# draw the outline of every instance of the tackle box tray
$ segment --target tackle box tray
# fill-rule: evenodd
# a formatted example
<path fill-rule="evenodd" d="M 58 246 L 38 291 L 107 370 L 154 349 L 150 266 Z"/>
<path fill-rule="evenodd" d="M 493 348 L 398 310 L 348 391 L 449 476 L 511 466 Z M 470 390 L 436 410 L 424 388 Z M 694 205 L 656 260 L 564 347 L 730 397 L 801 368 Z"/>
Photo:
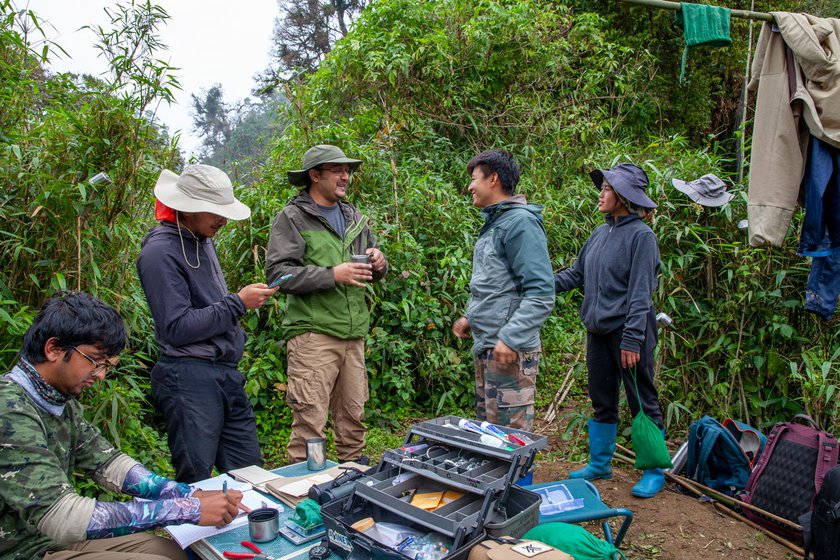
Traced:
<path fill-rule="evenodd" d="M 457 491 L 461 489 L 442 483 L 434 478 L 428 478 L 415 473 L 405 472 L 393 467 L 387 467 L 382 470 L 356 482 L 354 494 L 373 504 L 406 518 L 428 529 L 453 538 L 461 531 L 468 533 L 477 528 L 488 515 L 497 493 L 493 492 L 481 493 L 459 492 L 460 496 L 434 510 L 425 510 L 410 503 L 416 495 L 427 493 Z"/>
<path fill-rule="evenodd" d="M 547 446 L 547 437 L 526 431 L 497 426 L 504 433 L 525 436 L 531 443 L 521 446 L 509 443 L 504 449 L 480 442 L 481 435 L 461 429 L 457 425 L 463 418 L 456 416 L 446 416 L 414 424 L 410 429 L 402 448 L 384 452 L 383 462 L 399 465 L 404 469 L 430 476 L 469 491 L 505 490 L 512 484 L 531 470 L 537 452 Z M 465 454 L 484 457 L 496 463 L 486 472 L 482 471 L 466 472 L 471 469 L 453 468 L 452 460 Z M 447 450 L 447 455 L 442 457 L 440 453 L 431 454 L 426 451 L 414 452 L 409 451 L 420 443 L 428 444 L 427 450 L 440 446 Z"/>
<path fill-rule="evenodd" d="M 328 544 L 331 550 L 343 558 L 351 557 L 355 560 L 384 559 L 404 560 L 411 557 L 374 539 L 371 535 L 356 530 L 351 525 L 369 516 L 377 522 L 397 523 L 424 532 L 441 534 L 418 522 L 414 517 L 399 514 L 369 501 L 360 495 L 354 494 L 322 505 L 321 512 L 327 535 Z M 458 527 L 453 535 L 443 535 L 452 541 L 448 553 L 440 560 L 464 560 L 471 548 L 486 538 L 484 529 L 476 528 L 469 532 L 463 527 Z"/>
<path fill-rule="evenodd" d="M 547 437 L 529 432 L 497 425 L 499 430 L 507 434 L 522 434 L 532 441 L 526 445 L 520 446 L 511 444 L 506 448 L 495 447 L 480 441 L 481 435 L 459 428 L 458 424 L 462 417 L 450 415 L 417 423 L 412 426 L 405 440 L 405 445 L 409 445 L 413 441 L 414 437 L 418 437 L 481 453 L 483 455 L 494 457 L 507 461 L 513 461 L 517 459 L 522 462 L 547 446 Z M 471 420 L 475 425 L 480 423 L 475 420 Z"/>
<path fill-rule="evenodd" d="M 483 494 L 488 490 L 502 491 L 514 476 L 514 471 L 518 469 L 519 465 L 492 458 L 480 453 L 467 451 L 442 444 L 435 444 L 418 451 L 387 450 L 383 453 L 382 462 L 402 470 L 428 476 L 464 491 Z"/>

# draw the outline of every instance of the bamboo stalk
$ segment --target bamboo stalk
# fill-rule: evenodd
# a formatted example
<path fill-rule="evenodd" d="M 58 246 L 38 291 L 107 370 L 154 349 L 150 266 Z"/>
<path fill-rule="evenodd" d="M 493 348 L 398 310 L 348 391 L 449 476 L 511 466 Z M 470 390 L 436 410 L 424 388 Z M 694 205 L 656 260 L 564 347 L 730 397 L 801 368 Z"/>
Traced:
<path fill-rule="evenodd" d="M 555 419 L 557 409 L 561 406 L 574 382 L 574 378 L 572 376 L 576 364 L 580 358 L 581 352 L 578 352 L 573 364 L 569 369 L 566 374 L 548 409 L 546 416 L 546 423 L 551 423 Z"/>
<path fill-rule="evenodd" d="M 81 291 L 81 226 L 82 218 L 80 213 L 77 217 L 76 239 L 77 243 L 77 282 L 76 291 Z"/>
<path fill-rule="evenodd" d="M 665 475 L 671 480 L 684 486 L 690 485 L 717 500 L 737 504 L 742 507 L 769 518 L 776 522 L 796 531 L 802 531 L 802 527 L 799 525 L 781 517 L 775 515 L 760 508 L 719 492 L 700 483 L 668 471 L 665 471 Z M 634 453 L 621 445 L 617 444 L 620 449 L 631 457 L 635 457 Z"/>
<path fill-rule="evenodd" d="M 724 506 L 718 502 L 713 502 L 715 509 L 729 516 L 746 524 L 751 527 L 764 533 L 770 538 L 780 544 L 786 547 L 801 557 L 804 557 L 804 549 L 803 549 L 790 541 L 772 532 Z"/>
<path fill-rule="evenodd" d="M 681 10 L 680 3 L 663 0 L 623 0 L 624 2 L 641 5 L 648 7 L 667 9 L 678 11 Z M 730 12 L 732 16 L 744 19 L 748 19 L 761 20 L 771 22 L 775 21 L 774 17 L 768 13 L 731 9 Z"/>
<path fill-rule="evenodd" d="M 740 515 L 714 500 L 713 504 L 716 510 L 744 523 L 753 528 L 760 531 L 771 539 L 784 546 L 794 552 L 804 557 L 804 550 L 795 544 L 763 527 Z M 666 471 L 664 474 L 674 482 L 678 482 L 689 491 L 699 497 L 706 496 L 703 492 L 694 486 L 697 484 L 692 481 L 679 481 L 674 479 L 674 475 Z M 632 466 L 634 462 L 632 459 L 623 455 L 616 453 L 614 457 Z M 771 516 L 766 512 L 761 512 Z"/>
<path fill-rule="evenodd" d="M 721 494 L 715 490 L 679 475 L 671 473 L 666 473 L 670 479 L 683 485 L 691 484 L 710 495 L 715 499 L 721 501 L 726 501 L 735 503 L 744 508 L 755 512 L 787 527 L 797 531 L 802 531 L 802 526 L 768 512 L 751 504 L 746 503 L 735 498 Z"/>

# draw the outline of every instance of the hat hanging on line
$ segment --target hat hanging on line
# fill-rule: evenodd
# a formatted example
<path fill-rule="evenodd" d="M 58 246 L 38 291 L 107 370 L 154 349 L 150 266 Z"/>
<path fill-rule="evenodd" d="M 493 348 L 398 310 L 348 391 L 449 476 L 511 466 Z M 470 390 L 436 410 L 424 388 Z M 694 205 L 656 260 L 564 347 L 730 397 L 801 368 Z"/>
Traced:
<path fill-rule="evenodd" d="M 289 181 L 292 185 L 301 186 L 307 185 L 305 178 L 309 170 L 326 163 L 349 164 L 351 171 L 355 171 L 363 161 L 357 159 L 347 158 L 342 150 L 337 146 L 326 144 L 321 144 L 313 147 L 306 151 L 303 158 L 303 169 L 288 171 L 287 173 Z"/>
<path fill-rule="evenodd" d="M 231 220 L 239 220 L 249 218 L 252 210 L 235 198 L 231 182 L 227 174 L 215 167 L 202 164 L 194 164 L 186 167 L 180 175 L 168 170 L 162 170 L 154 189 L 155 197 L 164 205 L 176 211 L 195 213 L 204 212 L 215 214 Z"/>
<path fill-rule="evenodd" d="M 657 204 L 644 193 L 649 183 L 647 175 L 640 167 L 627 163 L 622 163 L 610 169 L 605 170 L 593 169 L 589 174 L 596 188 L 600 189 L 605 179 L 613 190 L 630 202 L 639 206 L 650 209 L 657 208 Z"/>
<path fill-rule="evenodd" d="M 720 178 L 713 174 L 707 174 L 694 181 L 688 182 L 676 178 L 672 179 L 672 183 L 675 188 L 689 196 L 693 201 L 701 205 L 709 207 L 719 207 L 729 202 L 735 195 L 727 192 L 726 193 L 727 186 Z"/>

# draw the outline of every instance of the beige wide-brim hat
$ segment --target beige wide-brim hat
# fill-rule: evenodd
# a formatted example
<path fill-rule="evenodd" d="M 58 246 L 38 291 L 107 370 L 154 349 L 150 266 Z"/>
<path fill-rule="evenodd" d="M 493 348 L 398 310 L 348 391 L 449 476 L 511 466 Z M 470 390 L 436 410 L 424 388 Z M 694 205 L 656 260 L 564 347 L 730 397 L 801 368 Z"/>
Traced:
<path fill-rule="evenodd" d="M 200 164 L 186 166 L 180 176 L 168 170 L 162 170 L 154 189 L 154 194 L 159 201 L 173 210 L 192 213 L 206 212 L 218 215 L 231 220 L 240 220 L 250 218 L 251 210 L 234 197 L 232 185 L 228 175 L 216 167 Z"/>
<path fill-rule="evenodd" d="M 336 146 L 327 144 L 321 144 L 313 147 L 306 151 L 303 158 L 303 169 L 290 171 L 287 172 L 289 181 L 292 185 L 301 186 L 307 185 L 305 178 L 309 170 L 326 163 L 331 163 L 348 164 L 351 170 L 355 171 L 363 161 L 346 157 L 343 151 Z"/>

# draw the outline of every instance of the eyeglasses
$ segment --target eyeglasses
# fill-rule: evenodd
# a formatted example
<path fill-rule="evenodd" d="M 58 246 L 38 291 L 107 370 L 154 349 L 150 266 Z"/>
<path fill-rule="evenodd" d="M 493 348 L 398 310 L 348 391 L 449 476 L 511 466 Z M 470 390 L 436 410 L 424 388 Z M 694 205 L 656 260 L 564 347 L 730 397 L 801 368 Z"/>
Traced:
<path fill-rule="evenodd" d="M 345 165 L 346 166 L 341 166 L 329 168 L 325 167 L 319 167 L 318 170 L 321 171 L 327 171 L 337 175 L 344 175 L 342 174 L 353 175 L 353 170 L 349 166 Z"/>
<path fill-rule="evenodd" d="M 83 352 L 78 348 L 72 345 L 71 348 L 77 352 L 89 361 L 95 368 L 91 371 L 91 375 L 104 371 L 107 372 L 108 369 L 117 366 L 116 358 L 110 358 L 103 362 L 98 362 Z"/>

